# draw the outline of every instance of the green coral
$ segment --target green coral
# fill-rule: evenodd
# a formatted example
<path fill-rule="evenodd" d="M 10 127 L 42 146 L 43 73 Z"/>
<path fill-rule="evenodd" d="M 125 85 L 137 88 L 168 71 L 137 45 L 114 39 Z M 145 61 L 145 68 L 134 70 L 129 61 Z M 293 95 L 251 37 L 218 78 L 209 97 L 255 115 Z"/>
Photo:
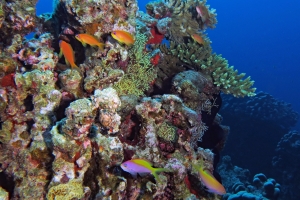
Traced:
<path fill-rule="evenodd" d="M 2 125 L 2 129 L 0 131 L 0 142 L 5 144 L 9 143 L 9 140 L 10 142 L 12 136 L 13 122 L 8 120 L 7 120 L 5 121 L 4 121 Z"/>
<path fill-rule="evenodd" d="M 156 73 L 150 61 L 151 57 L 149 53 L 144 52 L 144 48 L 146 44 L 147 38 L 144 34 L 137 33 L 135 42 L 132 48 L 129 53 L 130 58 L 130 62 L 127 69 L 125 74 L 119 82 L 114 85 L 114 89 L 115 88 L 119 95 L 128 95 L 132 94 L 138 96 L 144 95 L 144 92 L 150 88 L 150 84 L 156 77 Z"/>
<path fill-rule="evenodd" d="M 201 64 L 205 62 L 205 60 L 209 58 L 211 54 L 211 49 L 210 45 L 206 44 L 207 45 L 200 45 L 196 42 L 192 42 L 188 41 L 190 42 L 179 44 L 177 44 L 173 42 L 170 43 L 170 47 L 169 50 L 171 54 L 178 57 L 181 61 L 190 65 L 200 66 Z M 160 49 L 164 52 L 166 52 L 166 47 L 162 46 Z"/>
<path fill-rule="evenodd" d="M 164 122 L 158 127 L 157 134 L 158 136 L 166 141 L 175 142 L 177 138 L 177 128 L 165 122 Z"/>
<path fill-rule="evenodd" d="M 225 93 L 226 94 L 231 94 L 236 97 L 253 96 L 255 95 L 255 92 L 256 88 L 252 88 L 254 81 L 251 80 L 250 76 L 245 79 L 242 78 L 245 76 L 245 73 L 238 74 L 238 70 L 234 70 L 233 66 L 229 67 L 228 62 L 227 60 L 220 55 L 213 54 L 208 60 L 206 65 L 202 64 L 200 68 L 205 73 L 211 75 L 214 81 L 214 84 L 220 87 L 221 91 Z"/>
<path fill-rule="evenodd" d="M 76 180 L 72 180 L 65 184 L 60 184 L 56 186 L 51 187 L 49 191 L 48 190 L 47 199 L 50 200 L 68 200 L 81 199 L 84 195 L 84 190 L 82 185 L 81 182 L 80 182 Z"/>
<path fill-rule="evenodd" d="M 228 61 L 220 56 L 222 55 L 211 54 L 211 47 L 208 45 L 200 45 L 195 42 L 189 42 L 185 44 L 177 44 L 171 41 L 170 45 L 170 49 L 165 46 L 160 46 L 161 51 L 166 54 L 170 54 L 178 57 L 180 61 L 184 62 L 186 65 L 195 70 L 198 70 L 212 77 L 214 81 L 214 84 L 220 88 L 220 90 L 226 94 L 231 94 L 235 96 L 235 97 L 254 96 L 256 88 L 252 88 L 254 82 L 250 78 L 242 79 L 245 75 L 244 73 L 238 74 L 238 71 L 228 65 Z"/>

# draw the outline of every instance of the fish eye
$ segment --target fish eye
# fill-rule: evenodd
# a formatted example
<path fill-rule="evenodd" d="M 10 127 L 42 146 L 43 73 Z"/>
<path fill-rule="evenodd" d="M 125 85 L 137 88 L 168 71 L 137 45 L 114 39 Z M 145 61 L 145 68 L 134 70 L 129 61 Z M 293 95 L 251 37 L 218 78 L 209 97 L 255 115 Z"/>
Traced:
<path fill-rule="evenodd" d="M 125 163 L 122 165 L 125 167 L 127 167 L 127 164 Z"/>
<path fill-rule="evenodd" d="M 116 34 L 116 32 L 113 32 L 113 34 Z"/>

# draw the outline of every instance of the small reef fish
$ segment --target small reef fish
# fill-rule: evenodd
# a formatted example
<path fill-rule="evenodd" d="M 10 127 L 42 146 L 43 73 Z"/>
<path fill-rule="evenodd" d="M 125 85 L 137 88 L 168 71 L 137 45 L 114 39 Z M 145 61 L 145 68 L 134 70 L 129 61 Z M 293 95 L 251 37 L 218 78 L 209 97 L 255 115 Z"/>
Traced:
<path fill-rule="evenodd" d="M 202 45 L 206 44 L 205 43 L 203 39 L 200 35 L 196 34 L 192 34 L 191 36 L 193 40 Z"/>
<path fill-rule="evenodd" d="M 112 32 L 111 35 L 114 39 L 121 43 L 123 43 L 127 45 L 131 45 L 134 44 L 135 41 L 133 36 L 128 32 L 120 30 L 116 30 Z"/>
<path fill-rule="evenodd" d="M 70 44 L 64 41 L 65 40 L 60 40 L 59 43 L 60 50 L 59 57 L 62 57 L 63 54 L 65 59 L 66 64 L 71 66 L 73 70 L 74 69 L 79 67 L 75 64 L 74 52 L 73 49 Z"/>
<path fill-rule="evenodd" d="M 91 46 L 98 46 L 102 51 L 104 48 L 104 44 L 98 41 L 94 36 L 87 34 L 79 34 L 75 35 L 75 38 L 82 43 L 82 44 L 85 48 L 86 44 L 87 44 Z"/>
<path fill-rule="evenodd" d="M 142 176 L 150 173 L 155 177 L 156 181 L 159 181 L 158 174 L 159 172 L 168 171 L 170 170 L 163 168 L 153 168 L 150 162 L 144 159 L 131 159 L 121 164 L 121 168 L 125 171 L 129 173 L 135 178 L 137 177 L 137 173 L 138 174 Z"/>
<path fill-rule="evenodd" d="M 213 175 L 211 174 L 209 170 L 204 168 L 203 159 L 199 165 L 194 166 L 197 170 L 199 173 L 199 175 L 203 184 L 205 185 L 208 190 L 208 192 L 214 193 L 219 195 L 223 195 L 226 194 L 226 191 L 223 185 L 217 181 Z"/>
<path fill-rule="evenodd" d="M 196 10 L 198 14 L 197 17 L 198 18 L 202 17 L 201 18 L 202 22 L 205 23 L 209 15 L 207 10 L 205 6 L 203 5 L 198 5 L 200 6 L 196 6 Z"/>

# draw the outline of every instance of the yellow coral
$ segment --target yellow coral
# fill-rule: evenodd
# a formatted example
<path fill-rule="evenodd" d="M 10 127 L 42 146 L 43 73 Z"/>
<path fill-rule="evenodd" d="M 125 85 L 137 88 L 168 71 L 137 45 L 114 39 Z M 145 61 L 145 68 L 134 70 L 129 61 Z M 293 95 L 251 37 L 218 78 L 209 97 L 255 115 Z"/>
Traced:
<path fill-rule="evenodd" d="M 56 186 L 51 187 L 49 191 L 48 190 L 47 199 L 50 200 L 68 200 L 81 199 L 84 195 L 84 190 L 80 181 L 76 180 L 72 180 L 65 184 L 60 184 Z"/>
<path fill-rule="evenodd" d="M 117 91 L 119 95 L 128 95 L 132 94 L 138 96 L 143 95 L 145 91 L 149 89 L 151 82 L 156 78 L 156 74 L 154 70 L 150 61 L 151 56 L 147 53 L 144 52 L 144 49 L 147 39 L 146 35 L 137 33 L 136 40 L 133 47 L 130 51 L 130 59 L 131 59 L 125 74 L 119 82 L 114 85 L 114 87 Z"/>
<path fill-rule="evenodd" d="M 158 136 L 166 141 L 168 141 L 175 142 L 177 138 L 177 132 L 176 134 L 177 128 L 165 122 L 163 122 L 158 128 L 157 134 Z"/>

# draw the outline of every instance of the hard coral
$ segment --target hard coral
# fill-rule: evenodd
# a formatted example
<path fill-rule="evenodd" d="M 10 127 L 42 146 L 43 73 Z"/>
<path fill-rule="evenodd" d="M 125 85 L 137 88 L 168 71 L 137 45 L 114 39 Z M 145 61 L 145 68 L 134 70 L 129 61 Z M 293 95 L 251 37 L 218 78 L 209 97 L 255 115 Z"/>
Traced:
<path fill-rule="evenodd" d="M 51 187 L 48 192 L 47 197 L 48 200 L 71 200 L 75 198 L 77 199 L 81 199 L 84 195 L 84 189 L 81 182 L 77 180 L 71 180 L 71 181 L 65 184 L 60 184 L 56 186 Z"/>
<path fill-rule="evenodd" d="M 255 81 L 251 81 L 250 77 L 245 78 L 247 79 L 242 79 L 245 75 L 244 73 L 240 74 L 239 75 L 237 70 L 234 70 L 233 66 L 229 67 L 227 60 L 223 58 L 220 56 L 214 54 L 209 58 L 210 62 L 208 65 L 202 64 L 201 66 L 201 70 L 203 70 L 205 74 L 206 73 L 211 75 L 214 80 L 214 84 L 216 84 L 216 86 L 220 87 L 221 91 L 225 93 L 226 94 L 231 94 L 235 96 L 235 97 L 254 96 L 256 88 L 251 88 Z"/>

